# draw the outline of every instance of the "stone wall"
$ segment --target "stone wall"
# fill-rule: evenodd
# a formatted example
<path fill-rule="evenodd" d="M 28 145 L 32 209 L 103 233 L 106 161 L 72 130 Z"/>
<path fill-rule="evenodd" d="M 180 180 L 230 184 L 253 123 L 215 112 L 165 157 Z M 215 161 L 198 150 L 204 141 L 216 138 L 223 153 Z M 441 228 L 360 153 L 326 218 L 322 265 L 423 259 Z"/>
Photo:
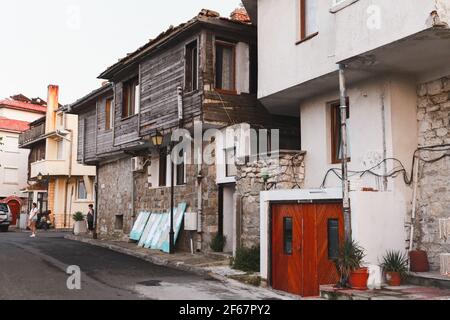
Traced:
<path fill-rule="evenodd" d="M 236 190 L 240 199 L 241 217 L 241 246 L 248 247 L 260 244 L 260 192 L 266 190 L 288 189 L 303 188 L 305 173 L 304 152 L 294 151 L 281 151 L 279 156 L 271 159 L 253 161 L 246 164 L 238 165 L 238 170 Z M 263 175 L 267 175 L 268 179 L 265 185 Z"/>
<path fill-rule="evenodd" d="M 420 173 L 418 199 L 418 207 L 415 240 L 419 248 L 427 251 L 433 270 L 439 270 L 439 253 L 450 253 L 450 239 L 446 241 L 439 237 L 439 218 L 450 218 L 450 157 L 446 158 L 433 163 L 420 162 Z M 450 144 L 450 77 L 419 85 L 418 93 L 419 97 L 418 108 L 419 134 L 419 147 Z M 436 159 L 446 152 L 421 152 L 420 156 L 425 159 Z"/>
<path fill-rule="evenodd" d="M 170 208 L 171 198 L 170 188 L 166 187 L 158 188 L 150 188 L 147 173 L 132 173 L 130 169 L 131 158 L 127 157 L 119 160 L 102 164 L 99 169 L 99 198 L 98 205 L 100 237 L 118 239 L 127 239 L 138 213 L 142 211 L 159 212 L 168 212 Z M 182 232 L 177 242 L 177 250 L 184 251 L 190 251 L 190 241 L 191 235 L 197 245 L 194 249 L 200 249 L 208 252 L 211 239 L 218 231 L 218 188 L 216 182 L 216 167 L 212 165 L 202 165 L 202 172 L 202 226 L 202 234 Z M 186 171 L 187 181 L 186 185 L 174 187 L 174 200 L 176 205 L 182 202 L 188 203 L 187 212 L 198 212 L 197 165 L 186 165 Z M 117 214 L 123 214 L 123 229 L 118 230 L 114 227 Z M 132 186 L 131 182 L 132 176 L 135 184 L 135 209 L 133 214 L 131 201 L 132 191 Z"/>

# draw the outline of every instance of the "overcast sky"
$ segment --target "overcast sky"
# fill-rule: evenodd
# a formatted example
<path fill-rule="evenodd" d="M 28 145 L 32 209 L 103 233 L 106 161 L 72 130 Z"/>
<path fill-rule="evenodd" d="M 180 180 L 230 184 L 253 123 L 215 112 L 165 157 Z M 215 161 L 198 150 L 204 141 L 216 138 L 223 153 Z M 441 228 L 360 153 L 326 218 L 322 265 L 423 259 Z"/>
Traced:
<path fill-rule="evenodd" d="M 135 50 L 166 29 L 171 25 L 175 26 L 192 18 L 204 7 L 218 12 L 227 17 L 239 4 L 240 0 L 166 0 L 160 1 L 144 0 L 0 0 L 0 99 L 21 93 L 29 97 L 40 97 L 46 99 L 47 84 L 56 84 L 60 86 L 60 101 L 64 104 L 71 103 L 101 85 L 101 81 L 96 78 L 99 74 L 126 54 Z"/>

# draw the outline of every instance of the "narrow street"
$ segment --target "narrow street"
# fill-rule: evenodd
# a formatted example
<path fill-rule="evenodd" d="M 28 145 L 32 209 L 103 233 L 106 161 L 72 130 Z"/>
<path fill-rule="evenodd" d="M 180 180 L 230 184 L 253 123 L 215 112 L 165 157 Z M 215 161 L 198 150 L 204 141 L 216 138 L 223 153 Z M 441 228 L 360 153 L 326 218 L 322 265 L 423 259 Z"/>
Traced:
<path fill-rule="evenodd" d="M 275 295 L 271 296 L 266 294 L 258 289 L 238 287 L 229 284 L 225 285 L 217 280 L 154 265 L 135 258 L 108 250 L 64 239 L 64 233 L 51 233 L 39 234 L 37 238 L 31 240 L 28 233 L 10 233 L 0 233 L 0 299 L 4 300 L 17 299 L 48 299 L 52 300 L 67 299 L 145 299 L 162 300 L 219 299 L 233 300 L 238 299 L 251 300 L 274 299 Z M 81 290 L 70 290 L 66 287 L 69 276 L 66 271 L 69 266 L 80 266 L 82 274 L 81 282 Z"/>

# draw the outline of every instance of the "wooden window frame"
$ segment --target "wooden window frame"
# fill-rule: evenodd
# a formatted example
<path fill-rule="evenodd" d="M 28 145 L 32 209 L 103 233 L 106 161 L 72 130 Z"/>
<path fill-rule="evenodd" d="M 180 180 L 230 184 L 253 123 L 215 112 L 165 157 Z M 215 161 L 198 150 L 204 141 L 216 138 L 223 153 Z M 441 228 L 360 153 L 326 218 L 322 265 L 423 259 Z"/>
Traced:
<path fill-rule="evenodd" d="M 236 80 L 236 44 L 231 42 L 227 42 L 222 40 L 215 40 L 215 61 L 214 65 L 215 73 L 215 90 L 220 93 L 237 95 Z M 233 85 L 231 90 L 219 88 L 217 88 L 217 47 L 219 46 L 232 48 L 232 59 L 233 57 L 232 68 L 233 75 L 232 77 Z"/>
<path fill-rule="evenodd" d="M 125 120 L 132 117 L 136 115 L 136 87 L 139 86 L 139 78 L 140 77 L 136 76 L 124 82 L 122 92 L 123 90 L 122 109 L 122 120 Z M 132 92 L 133 90 L 131 89 L 134 89 L 134 93 Z M 133 99 L 130 98 L 133 97 Z"/>
<path fill-rule="evenodd" d="M 299 18 L 300 37 L 299 41 L 296 42 L 297 45 L 309 40 L 317 36 L 319 33 L 318 31 L 313 33 L 309 35 L 306 34 L 306 1 L 309 1 L 307 0 L 299 0 L 300 2 L 299 14 L 300 20 Z"/>
<path fill-rule="evenodd" d="M 198 38 L 197 40 L 192 41 L 186 45 L 185 50 L 185 92 L 189 93 L 199 91 L 199 57 Z M 195 70 L 195 75 L 193 74 Z M 192 53 L 195 51 L 195 54 Z M 195 56 L 195 61 L 194 59 Z"/>
<path fill-rule="evenodd" d="M 112 130 L 113 126 L 114 112 L 113 112 L 115 108 L 114 107 L 114 101 L 113 97 L 109 97 L 105 99 L 105 131 L 109 131 Z M 108 108 L 108 101 L 109 103 L 109 111 Z"/>
<path fill-rule="evenodd" d="M 186 185 L 185 176 L 185 170 L 186 170 L 185 166 L 185 162 L 183 161 L 184 162 L 175 166 L 176 176 L 176 185 L 178 186 L 182 186 Z"/>
<path fill-rule="evenodd" d="M 338 121 L 340 119 L 340 115 L 338 118 L 338 113 L 340 113 L 340 108 L 341 106 L 340 101 L 334 101 L 329 103 L 330 116 L 331 124 L 331 160 L 332 164 L 339 164 L 343 162 L 339 157 L 338 147 L 340 143 L 339 139 L 340 135 L 341 125 Z M 348 108 L 347 115 L 347 119 L 350 119 L 350 102 L 348 97 L 346 103 Z M 351 161 L 350 156 L 346 161 Z"/>
<path fill-rule="evenodd" d="M 166 187 L 167 185 L 167 159 L 168 161 L 167 152 L 167 148 L 166 148 L 160 153 L 159 160 L 159 183 L 158 181 L 159 187 Z"/>

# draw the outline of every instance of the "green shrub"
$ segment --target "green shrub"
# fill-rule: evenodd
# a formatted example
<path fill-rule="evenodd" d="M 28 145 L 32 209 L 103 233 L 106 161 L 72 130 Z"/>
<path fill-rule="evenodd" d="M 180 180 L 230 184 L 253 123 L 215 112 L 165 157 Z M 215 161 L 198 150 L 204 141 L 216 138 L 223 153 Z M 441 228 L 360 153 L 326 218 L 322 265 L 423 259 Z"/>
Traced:
<path fill-rule="evenodd" d="M 75 212 L 77 213 L 73 214 L 73 220 L 76 222 L 80 222 L 85 220 L 83 213 L 79 212 Z"/>
<path fill-rule="evenodd" d="M 227 240 L 225 236 L 217 234 L 212 240 L 210 244 L 210 248 L 215 252 L 223 252 L 225 245 Z"/>
<path fill-rule="evenodd" d="M 400 273 L 402 277 L 406 277 L 408 270 L 408 259 L 405 253 L 403 253 L 399 251 L 387 251 L 383 258 L 383 262 L 381 265 L 385 272 L 396 272 Z"/>
<path fill-rule="evenodd" d="M 243 247 L 237 250 L 235 258 L 233 264 L 233 269 L 240 270 L 247 272 L 260 272 L 260 246 L 253 246 L 255 247 L 249 248 Z"/>

